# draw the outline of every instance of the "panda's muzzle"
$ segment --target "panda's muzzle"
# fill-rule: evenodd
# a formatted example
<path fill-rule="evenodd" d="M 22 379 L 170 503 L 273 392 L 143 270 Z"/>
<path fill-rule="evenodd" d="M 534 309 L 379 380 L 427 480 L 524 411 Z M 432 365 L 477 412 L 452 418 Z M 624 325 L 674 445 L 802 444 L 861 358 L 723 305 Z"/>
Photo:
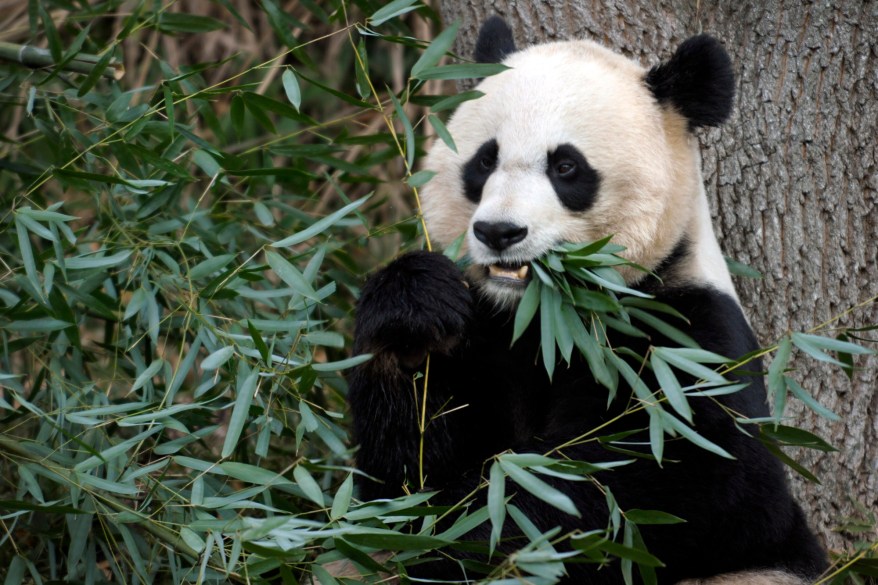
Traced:
<path fill-rule="evenodd" d="M 514 285 L 523 285 L 529 280 L 530 272 L 528 264 L 499 263 L 490 265 L 486 267 L 487 277 L 492 280 Z"/>

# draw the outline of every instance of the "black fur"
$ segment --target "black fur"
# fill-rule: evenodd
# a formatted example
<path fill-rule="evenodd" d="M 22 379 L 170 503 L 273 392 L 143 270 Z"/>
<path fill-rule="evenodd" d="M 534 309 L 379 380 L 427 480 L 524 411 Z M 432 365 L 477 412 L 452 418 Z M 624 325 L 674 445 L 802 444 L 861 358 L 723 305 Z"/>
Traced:
<path fill-rule="evenodd" d="M 499 151 L 499 147 L 496 139 L 491 139 L 483 144 L 463 167 L 462 177 L 465 196 L 474 203 L 478 203 L 481 199 L 483 187 L 496 168 Z"/>
<path fill-rule="evenodd" d="M 512 32 L 507 23 L 498 16 L 493 16 L 484 22 L 480 29 L 474 53 L 475 60 L 479 63 L 500 63 L 510 54 L 514 53 L 516 49 Z"/>
<path fill-rule="evenodd" d="M 611 419 L 625 408 L 629 396 L 623 387 L 608 409 L 606 390 L 595 382 L 586 363 L 577 357 L 569 367 L 560 363 L 551 382 L 538 360 L 539 325 L 535 323 L 511 349 L 512 317 L 464 286 L 462 274 L 442 255 L 421 252 L 401 257 L 368 281 L 358 306 L 356 350 L 375 352 L 375 358 L 353 371 L 349 396 L 359 450 L 357 460 L 359 468 L 380 481 L 362 480 L 359 495 L 365 499 L 402 495 L 404 483 L 412 490 L 418 489 L 418 412 L 408 356 L 431 354 L 424 461 L 427 487 L 441 489 L 437 504 L 458 502 L 479 483 L 485 459 L 505 450 L 542 453 Z M 810 532 L 799 506 L 791 499 L 781 464 L 756 440 L 741 432 L 714 399 L 747 417 L 768 415 L 762 378 L 752 378 L 748 389 L 728 396 L 690 399 L 697 431 L 735 455 L 735 460 L 722 459 L 683 440 L 667 440 L 663 466 L 647 458 L 597 476 L 614 494 L 623 509 L 658 509 L 686 518 L 684 524 L 640 527 L 648 548 L 667 565 L 657 572 L 660 584 L 753 568 L 780 568 L 811 578 L 825 568 L 825 555 Z M 738 304 L 724 293 L 701 287 L 667 289 L 653 288 L 658 300 L 677 308 L 689 321 L 674 323 L 706 349 L 731 357 L 742 356 L 758 346 Z M 562 525 L 564 532 L 606 527 L 607 514 L 604 496 L 592 483 L 549 480 L 573 499 L 583 518 L 570 517 L 509 483 L 506 492 L 542 531 Z M 597 570 L 594 565 L 570 563 L 564 583 L 623 583 L 618 566 Z M 641 429 L 626 441 L 642 441 L 640 449 L 648 451 L 646 414 L 628 416 L 602 430 L 602 435 Z M 571 459 L 594 462 L 624 459 L 593 441 L 563 449 Z M 463 580 L 459 565 L 446 559 L 411 567 L 414 576 Z M 628 338 L 613 332 L 610 344 L 645 355 L 649 344 L 672 345 L 654 331 L 651 340 Z M 487 540 L 491 528 L 487 522 L 466 536 L 467 540 Z M 485 490 L 480 490 L 475 506 L 485 504 Z M 456 557 L 474 556 L 472 552 L 448 551 Z M 511 528 L 503 537 L 516 536 Z"/>
<path fill-rule="evenodd" d="M 720 42 L 710 36 L 702 34 L 688 39 L 681 44 L 669 61 L 652 68 L 646 76 L 646 82 L 659 102 L 672 104 L 689 122 L 691 128 L 703 126 L 716 126 L 724 122 L 731 113 L 734 95 L 734 75 L 730 58 Z"/>
<path fill-rule="evenodd" d="M 374 353 L 379 360 L 385 358 L 398 358 L 403 366 L 417 367 L 430 351 L 449 352 L 460 339 L 471 317 L 471 300 L 459 270 L 452 261 L 441 255 L 415 251 L 392 263 L 369 280 L 361 293 L 359 304 L 370 309 L 358 313 L 354 351 L 358 353 Z M 425 295 L 424 288 L 434 290 L 433 294 Z M 442 311 L 435 311 L 436 304 L 442 307 Z"/>
<path fill-rule="evenodd" d="M 590 166 L 582 153 L 573 144 L 562 144 L 552 152 L 548 153 L 546 172 L 562 204 L 572 211 L 585 211 L 593 204 L 600 184 L 600 177 L 596 170 Z M 569 165 L 572 169 L 567 171 L 565 165 Z"/>

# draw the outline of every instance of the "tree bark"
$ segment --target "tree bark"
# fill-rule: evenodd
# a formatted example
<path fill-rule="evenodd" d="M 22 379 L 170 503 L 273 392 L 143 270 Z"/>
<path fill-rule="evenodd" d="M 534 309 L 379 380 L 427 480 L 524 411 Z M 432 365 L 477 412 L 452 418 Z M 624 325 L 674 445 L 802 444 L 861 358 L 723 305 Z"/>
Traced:
<path fill-rule="evenodd" d="M 518 46 L 563 39 L 592 39 L 650 66 L 671 55 L 677 44 L 689 36 L 707 31 L 721 40 L 733 58 L 737 76 L 736 112 L 722 128 L 702 132 L 704 175 L 718 237 L 726 254 L 763 272 L 763 279 L 736 279 L 741 301 L 763 346 L 772 344 L 789 331 L 807 331 L 878 294 L 878 162 L 878 2 L 824 3 L 775 0 L 742 0 L 738 2 L 545 0 L 541 2 L 458 0 L 439 0 L 444 22 L 463 21 L 456 48 L 460 55 L 471 55 L 479 25 L 493 13 L 504 17 L 513 29 Z M 859 359 L 852 382 L 836 368 L 822 366 L 810 359 L 797 359 L 796 379 L 825 405 L 843 417 L 838 423 L 817 416 L 796 401 L 786 411 L 794 425 L 817 432 L 840 450 L 836 454 L 805 450 L 790 453 L 819 477 L 822 484 L 812 484 L 791 472 L 792 486 L 828 547 L 843 548 L 847 535 L 835 531 L 848 516 L 858 515 L 855 501 L 873 512 L 878 510 L 878 395 L 875 391 L 878 358 Z M 839 323 L 849 326 L 878 323 L 878 306 L 873 302 L 846 314 Z"/>

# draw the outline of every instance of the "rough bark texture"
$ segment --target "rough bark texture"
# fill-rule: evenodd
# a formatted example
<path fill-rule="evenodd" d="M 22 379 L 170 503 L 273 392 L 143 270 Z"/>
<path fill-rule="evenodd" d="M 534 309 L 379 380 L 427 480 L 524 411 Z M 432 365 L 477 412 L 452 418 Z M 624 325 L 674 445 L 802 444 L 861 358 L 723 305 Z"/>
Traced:
<path fill-rule="evenodd" d="M 478 26 L 491 13 L 505 17 L 514 30 L 518 46 L 552 40 L 586 38 L 600 42 L 650 66 L 669 55 L 681 40 L 704 31 L 721 39 L 733 58 L 738 78 L 735 114 L 725 126 L 702 134 L 705 178 L 718 236 L 727 254 L 762 271 L 763 280 L 737 279 L 742 301 L 762 344 L 770 344 L 789 331 L 806 331 L 878 294 L 878 78 L 878 3 L 855 1 L 833 3 L 766 0 L 732 2 L 544 0 L 540 2 L 459 0 L 440 0 L 444 21 L 462 20 L 457 49 L 460 54 L 471 55 Z M 831 548 L 844 547 L 844 537 L 833 530 L 855 512 L 854 500 L 873 511 L 878 510 L 878 358 L 857 361 L 862 368 L 851 383 L 839 370 L 817 366 L 813 360 L 799 359 L 797 379 L 819 400 L 844 418 L 837 424 L 818 417 L 795 402 L 786 412 L 797 425 L 813 430 L 839 448 L 838 454 L 806 451 L 790 453 L 822 479 L 819 486 L 792 475 L 793 488 L 811 514 L 813 524 Z M 841 322 L 847 325 L 878 323 L 878 306 L 874 303 L 848 314 Z"/>

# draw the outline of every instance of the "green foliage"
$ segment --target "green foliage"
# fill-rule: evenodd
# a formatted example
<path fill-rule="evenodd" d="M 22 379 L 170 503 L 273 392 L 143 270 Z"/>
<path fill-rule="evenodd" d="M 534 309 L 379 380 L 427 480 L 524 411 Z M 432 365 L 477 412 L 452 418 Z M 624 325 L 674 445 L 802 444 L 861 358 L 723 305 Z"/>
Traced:
<path fill-rule="evenodd" d="M 402 518 L 425 503 L 429 493 L 384 506 L 364 505 L 354 498 L 351 447 L 343 414 L 346 385 L 339 373 L 370 358 L 348 355 L 349 314 L 364 272 L 401 243 L 415 242 L 421 226 L 409 208 L 388 216 L 387 198 L 408 199 L 410 192 L 392 170 L 400 159 L 411 168 L 423 141 L 417 129 L 429 112 L 409 104 L 422 82 L 378 93 L 395 76 L 386 55 L 393 44 L 402 44 L 405 68 L 416 62 L 418 42 L 400 15 L 412 10 L 435 22 L 435 15 L 414 1 L 378 9 L 371 2 L 297 7 L 297 14 L 285 14 L 270 0 L 262 4 L 268 52 L 212 53 L 196 44 L 234 41 L 260 25 L 242 18 L 244 3 L 195 4 L 202 14 L 184 14 L 169 6 L 137 2 L 127 14 L 115 15 L 118 3 L 104 3 L 57 17 L 61 5 L 33 1 L 28 44 L 47 40 L 56 66 L 33 70 L 4 65 L 2 120 L 11 139 L 3 148 L 1 185 L 5 204 L 0 239 L 5 274 L 0 287 L 0 450 L 4 472 L 0 498 L 0 566 L 9 567 L 5 582 L 57 580 L 84 582 L 253 582 L 284 567 L 283 576 L 305 579 L 321 547 L 361 559 L 373 545 L 399 550 L 430 550 L 447 540 L 382 520 L 388 513 Z M 426 72 L 435 69 L 454 34 L 418 61 Z M 102 74 L 111 60 L 126 60 L 128 75 L 117 83 Z M 85 73 L 67 66 L 88 52 L 98 55 Z M 392 226 L 372 232 L 373 222 Z M 333 63 L 320 63 L 332 51 Z"/>
<path fill-rule="evenodd" d="M 341 373 L 371 357 L 349 355 L 350 312 L 364 274 L 381 259 L 424 237 L 413 193 L 431 177 L 414 171 L 426 128 L 455 148 L 442 119 L 461 102 L 481 96 L 476 90 L 445 97 L 438 81 L 498 73 L 503 66 L 441 62 L 452 46 L 456 26 L 428 41 L 417 39 L 412 23 L 437 24 L 434 12 L 414 0 L 302 2 L 286 14 L 277 2 L 191 1 L 191 15 L 172 3 L 106 1 L 79 5 L 31 0 L 17 27 L 20 43 L 47 47 L 54 66 L 31 70 L 14 63 L 1 65 L 5 139 L 0 157 L 0 263 L 0 527 L 0 567 L 7 567 L 4 583 L 78 582 L 207 583 L 334 580 L 325 566 L 337 559 L 350 558 L 367 582 L 443 547 L 483 547 L 496 566 L 467 561 L 466 567 L 496 582 L 556 583 L 566 559 L 619 566 L 628 581 L 654 582 L 658 560 L 645 549 L 637 526 L 681 521 L 660 511 L 621 509 L 607 488 L 608 526 L 577 534 L 541 533 L 515 505 L 514 490 L 525 489 L 571 515 L 580 513 L 552 481 L 592 481 L 592 473 L 631 462 L 627 454 L 601 466 L 542 455 L 503 453 L 489 463 L 486 506 L 433 506 L 429 491 L 377 503 L 356 499 L 352 450 L 343 413 L 346 387 Z M 615 270 L 618 248 L 606 241 L 565 247 L 543 259 L 515 319 L 518 334 L 539 312 L 546 369 L 580 350 L 611 397 L 624 379 L 650 414 L 653 456 L 661 460 L 663 435 L 676 433 L 712 449 L 689 425 L 688 397 L 735 390 L 723 377 L 726 360 L 698 349 L 673 326 L 674 313 L 626 287 Z M 819 439 L 779 425 L 788 393 L 820 409 L 786 373 L 792 347 L 850 370 L 861 348 L 843 334 L 836 340 L 796 333 L 783 341 L 768 378 L 780 414 L 761 426 L 766 444 L 826 447 Z M 683 347 L 656 348 L 642 360 L 663 383 L 653 390 L 606 343 L 604 326 L 639 335 L 643 326 L 658 329 Z M 528 537 L 519 550 L 504 556 L 497 551 L 504 523 L 513 523 Z M 490 543 L 459 543 L 473 527 L 490 523 Z M 696 385 L 681 386 L 676 371 L 700 379 Z M 410 73 L 402 85 L 394 81 L 400 68 Z M 622 437 L 601 437 L 610 448 Z M 392 560 L 370 554 L 393 550 Z M 126 77 L 112 79 L 125 63 Z"/>

